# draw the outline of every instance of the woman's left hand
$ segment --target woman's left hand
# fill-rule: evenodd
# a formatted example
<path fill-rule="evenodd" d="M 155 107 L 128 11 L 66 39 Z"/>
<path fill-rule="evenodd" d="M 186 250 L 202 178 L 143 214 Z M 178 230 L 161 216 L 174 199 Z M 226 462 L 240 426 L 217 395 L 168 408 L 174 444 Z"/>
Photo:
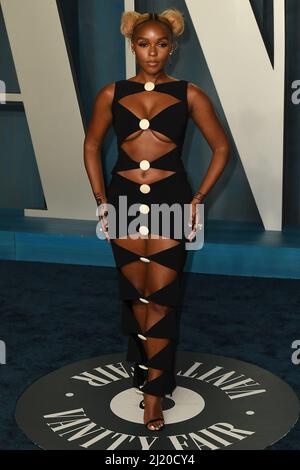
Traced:
<path fill-rule="evenodd" d="M 189 226 L 192 228 L 190 233 L 187 238 L 191 241 L 192 241 L 196 234 L 196 231 L 200 229 L 201 228 L 199 210 L 197 206 L 200 203 L 198 199 L 193 199 L 190 204 L 189 222 Z"/>

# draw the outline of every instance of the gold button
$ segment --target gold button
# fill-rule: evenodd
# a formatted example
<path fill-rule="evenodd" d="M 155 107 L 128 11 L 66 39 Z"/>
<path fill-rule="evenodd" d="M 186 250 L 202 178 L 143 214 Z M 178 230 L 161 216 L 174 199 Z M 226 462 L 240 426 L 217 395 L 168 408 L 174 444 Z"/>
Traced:
<path fill-rule="evenodd" d="M 147 338 L 141 334 L 138 334 L 138 337 L 143 340 L 147 340 Z"/>
<path fill-rule="evenodd" d="M 140 168 L 143 170 L 148 170 L 150 168 L 150 164 L 148 160 L 142 160 L 139 164 Z"/>
<path fill-rule="evenodd" d="M 139 298 L 140 301 L 144 303 L 149 303 L 149 301 L 147 301 L 147 300 L 143 298 Z"/>
<path fill-rule="evenodd" d="M 144 184 L 140 185 L 140 191 L 145 194 L 149 192 L 150 192 L 150 186 L 147 184 Z"/>
<path fill-rule="evenodd" d="M 146 235 L 150 232 L 149 231 L 148 227 L 144 226 L 140 226 L 139 230 L 140 234 L 145 235 Z"/>
<path fill-rule="evenodd" d="M 148 205 L 144 204 L 141 204 L 139 207 L 139 211 L 144 214 L 147 214 L 148 213 L 150 209 Z"/>
<path fill-rule="evenodd" d="M 148 128 L 150 124 L 148 119 L 141 119 L 139 123 L 139 127 L 144 130 L 148 129 Z"/>
<path fill-rule="evenodd" d="M 151 91 L 155 88 L 155 84 L 153 82 L 149 81 L 145 83 L 144 88 L 147 91 Z"/>
<path fill-rule="evenodd" d="M 152 260 L 148 260 L 150 259 L 144 257 L 140 257 L 139 259 L 144 262 L 150 263 L 149 262 Z"/>

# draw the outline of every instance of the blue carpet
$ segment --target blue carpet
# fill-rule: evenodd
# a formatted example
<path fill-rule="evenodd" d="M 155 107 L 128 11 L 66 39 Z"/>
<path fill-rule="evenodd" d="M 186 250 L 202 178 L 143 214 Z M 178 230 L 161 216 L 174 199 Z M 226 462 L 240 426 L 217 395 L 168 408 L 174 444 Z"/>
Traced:
<path fill-rule="evenodd" d="M 40 377 L 69 363 L 100 355 L 126 351 L 127 337 L 122 335 L 117 273 L 115 268 L 105 267 L 17 261 L 0 261 L 0 312 L 0 339 L 6 342 L 7 352 L 6 364 L 0 366 L 1 401 L 0 418 L 0 449 L 39 449 L 30 442 L 18 427 L 14 419 L 15 403 L 25 388 Z M 246 277 L 189 273 L 184 273 L 184 295 L 182 303 L 181 329 L 178 349 L 224 355 L 256 364 L 279 376 L 293 388 L 300 397 L 300 367 L 291 362 L 291 343 L 299 338 L 300 280 Z M 268 449 L 300 450 L 300 426 L 298 422 L 289 434 Z"/>

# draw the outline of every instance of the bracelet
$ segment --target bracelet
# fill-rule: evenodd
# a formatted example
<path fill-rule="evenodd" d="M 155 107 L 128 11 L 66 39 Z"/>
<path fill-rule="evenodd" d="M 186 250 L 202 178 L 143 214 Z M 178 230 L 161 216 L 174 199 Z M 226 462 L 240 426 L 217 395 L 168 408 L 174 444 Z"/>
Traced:
<path fill-rule="evenodd" d="M 206 195 L 207 194 L 200 191 L 196 191 L 198 192 L 194 195 L 194 199 L 200 200 L 201 202 L 201 196 L 205 197 Z M 197 194 L 201 195 L 200 198 L 196 196 L 198 195 Z"/>
<path fill-rule="evenodd" d="M 97 192 L 98 193 L 93 193 L 96 200 L 98 206 L 102 204 L 101 203 L 103 202 L 103 198 L 106 202 L 106 198 L 104 195 L 104 198 L 102 194 Z"/>

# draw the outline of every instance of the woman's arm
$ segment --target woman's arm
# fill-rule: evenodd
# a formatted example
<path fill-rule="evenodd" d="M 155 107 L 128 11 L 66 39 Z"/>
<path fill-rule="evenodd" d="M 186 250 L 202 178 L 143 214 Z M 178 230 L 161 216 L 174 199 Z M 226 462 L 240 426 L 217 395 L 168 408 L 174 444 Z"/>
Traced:
<path fill-rule="evenodd" d="M 190 116 L 201 131 L 213 152 L 210 164 L 203 180 L 198 190 L 194 196 L 196 202 L 201 203 L 205 196 L 215 184 L 222 172 L 229 159 L 230 153 L 230 147 L 228 138 L 215 112 L 212 104 L 208 96 L 196 85 L 190 82 L 189 81 L 188 90 L 188 100 Z"/>
<path fill-rule="evenodd" d="M 101 147 L 106 133 L 112 122 L 112 117 L 111 104 L 113 99 L 115 83 L 112 83 L 105 86 L 99 91 L 95 99 L 91 118 L 88 125 L 84 143 L 84 163 L 95 199 L 98 207 L 103 202 L 107 202 L 104 179 L 103 175 L 101 157 Z"/>

